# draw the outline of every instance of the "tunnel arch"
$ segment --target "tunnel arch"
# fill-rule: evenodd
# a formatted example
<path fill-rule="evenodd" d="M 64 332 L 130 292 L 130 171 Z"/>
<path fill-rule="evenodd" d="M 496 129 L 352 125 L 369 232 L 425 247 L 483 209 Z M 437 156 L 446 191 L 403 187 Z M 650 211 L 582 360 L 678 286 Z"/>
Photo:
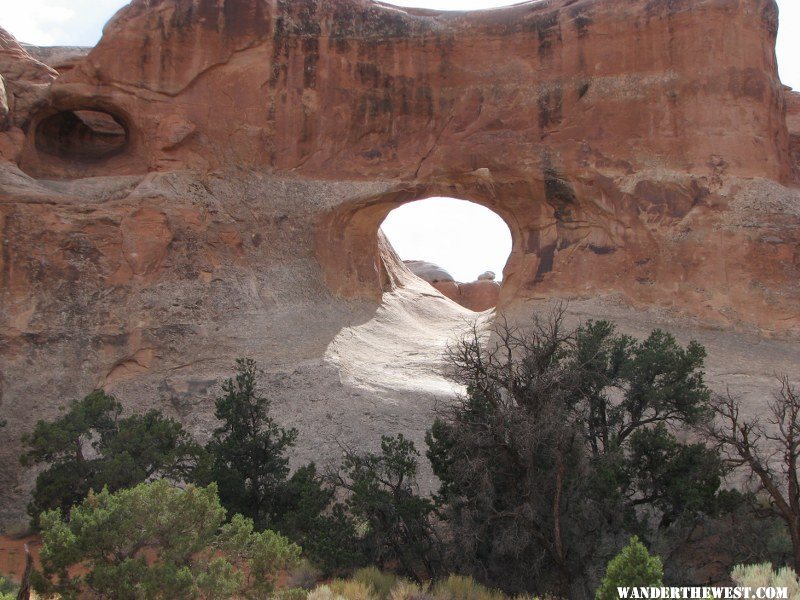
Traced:
<path fill-rule="evenodd" d="M 53 103 L 32 116 L 20 161 L 20 168 L 31 176 L 58 179 L 72 179 L 95 176 L 141 174 L 148 171 L 143 153 L 143 141 L 145 137 L 130 113 L 123 105 L 105 97 L 88 97 L 81 94 L 66 93 L 53 98 Z"/>
<path fill-rule="evenodd" d="M 513 244 L 502 275 L 503 282 L 498 303 L 500 308 L 525 292 L 532 274 L 538 272 L 549 248 L 556 248 L 558 234 L 557 222 L 553 217 L 553 208 L 544 200 L 542 181 L 512 181 L 500 183 L 487 179 L 480 174 L 454 183 L 423 184 L 394 189 L 339 206 L 325 215 L 317 225 L 315 233 L 316 254 L 331 292 L 342 297 L 363 298 L 379 301 L 383 293 L 408 284 L 407 270 L 398 266 L 399 259 L 391 247 L 379 232 L 380 225 L 391 211 L 404 204 L 432 197 L 458 198 L 484 206 L 498 215 L 507 224 Z"/>
<path fill-rule="evenodd" d="M 40 120 L 35 130 L 35 139 L 36 149 L 40 152 L 66 160 L 99 161 L 123 152 L 129 143 L 129 134 L 128 127 L 122 119 L 106 111 L 91 109 L 77 110 L 62 110 Z"/>
<path fill-rule="evenodd" d="M 493 211 L 480 204 L 457 198 L 433 197 L 405 203 L 391 211 L 381 225 L 382 232 L 403 263 L 412 273 L 461 306 L 474 312 L 482 312 L 496 307 L 502 285 L 502 274 L 512 246 L 510 231 L 504 220 Z"/>

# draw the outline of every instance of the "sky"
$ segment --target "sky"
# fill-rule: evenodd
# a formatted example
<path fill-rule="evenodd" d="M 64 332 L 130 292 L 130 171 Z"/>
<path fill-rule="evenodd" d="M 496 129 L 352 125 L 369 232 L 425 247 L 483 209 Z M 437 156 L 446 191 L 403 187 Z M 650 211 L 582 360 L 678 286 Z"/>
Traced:
<path fill-rule="evenodd" d="M 402 259 L 419 259 L 434 262 L 445 268 L 459 281 L 471 281 L 479 274 L 487 270 L 495 271 L 499 280 L 512 244 L 508 228 L 499 217 L 487 209 L 472 203 L 447 199 L 430 199 L 407 204 L 393 211 L 382 226 Z M 38 45 L 94 46 L 99 40 L 104 24 L 128 0 L 0 0 L 0 25 L 21 41 Z M 777 54 L 781 78 L 784 83 L 800 91 L 800 0 L 777 0 L 781 15 Z M 506 0 L 392 0 L 390 4 L 446 10 L 476 10 L 514 4 Z"/>
<path fill-rule="evenodd" d="M 467 282 L 476 280 L 478 276 L 486 271 L 493 271 L 501 281 L 503 268 L 511 251 L 512 242 L 508 226 L 497 214 L 482 206 L 471 202 L 449 198 L 431 198 L 406 204 L 392 211 L 381 226 L 384 232 L 401 258 L 405 260 L 425 260 L 436 263 L 448 271 L 456 281 Z"/>

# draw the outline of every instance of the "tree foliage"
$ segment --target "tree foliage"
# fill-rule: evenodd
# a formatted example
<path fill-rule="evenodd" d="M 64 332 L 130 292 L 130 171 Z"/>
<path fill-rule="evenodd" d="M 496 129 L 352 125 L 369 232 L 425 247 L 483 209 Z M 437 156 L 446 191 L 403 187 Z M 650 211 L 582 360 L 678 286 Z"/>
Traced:
<path fill-rule="evenodd" d="M 618 333 L 610 322 L 590 322 L 573 331 L 565 328 L 561 311 L 546 320 L 534 319 L 530 327 L 518 328 L 501 321 L 494 327 L 493 342 L 487 345 L 476 328 L 450 351 L 449 358 L 456 381 L 464 385 L 467 393 L 452 407 L 443 410 L 428 434 L 428 456 L 441 483 L 437 500 L 453 534 L 451 555 L 458 568 L 507 591 L 556 592 L 569 597 L 585 597 L 596 584 L 598 573 L 624 536 L 647 531 L 653 523 L 666 529 L 677 517 L 716 511 L 722 466 L 716 453 L 702 445 L 680 442 L 675 433 L 707 419 L 709 393 L 703 381 L 704 348 L 693 342 L 682 348 L 671 335 L 657 330 L 641 341 Z"/>
<path fill-rule="evenodd" d="M 661 587 L 663 577 L 663 566 L 659 557 L 650 555 L 645 546 L 634 536 L 626 547 L 610 561 L 601 584 L 596 593 L 596 600 L 619 600 L 617 588 L 622 587 Z"/>
<path fill-rule="evenodd" d="M 222 395 L 215 400 L 215 415 L 220 421 L 220 425 L 213 433 L 212 439 L 206 447 L 209 457 L 208 469 L 197 475 L 201 480 L 218 482 L 221 501 L 230 514 L 242 514 L 252 519 L 259 530 L 274 526 L 277 516 L 281 491 L 289 473 L 289 459 L 286 452 L 295 445 L 298 430 L 281 428 L 269 414 L 271 401 L 257 390 L 259 370 L 252 359 L 238 359 L 235 377 L 225 381 L 222 386 Z"/>
<path fill-rule="evenodd" d="M 737 586 L 749 588 L 786 588 L 787 592 L 786 597 L 791 598 L 800 598 L 800 579 L 791 567 L 783 567 L 773 570 L 772 564 L 768 563 L 760 564 L 738 565 L 731 570 L 731 577 Z"/>
<path fill-rule="evenodd" d="M 787 376 L 780 378 L 780 389 L 769 404 L 765 420 L 758 416 L 748 417 L 742 414 L 741 402 L 731 394 L 715 396 L 712 403 L 715 419 L 704 426 L 703 430 L 709 439 L 716 444 L 728 464 L 735 468 L 744 468 L 757 483 L 755 492 L 768 496 L 771 511 L 786 523 L 792 543 L 794 570 L 800 572 L 800 466 L 800 393 Z"/>
<path fill-rule="evenodd" d="M 329 484 L 324 477 L 317 473 L 315 465 L 310 464 L 296 470 L 282 488 L 281 493 L 282 502 L 277 523 L 278 530 L 303 547 L 304 554 L 326 575 L 341 574 L 364 564 L 366 559 L 363 549 L 357 540 L 356 524 L 344 505 L 335 501 L 335 487 Z"/>
<path fill-rule="evenodd" d="M 98 494 L 92 493 L 81 503 L 72 508 L 69 520 L 65 521 L 57 508 L 42 515 L 42 547 L 40 555 L 42 570 L 34 573 L 33 584 L 40 593 L 57 594 L 65 600 L 78 597 L 113 598 L 120 600 L 161 599 L 227 598 L 237 595 L 249 598 L 264 598 L 272 591 L 279 571 L 293 566 L 299 560 L 300 548 L 279 535 L 269 531 L 256 533 L 250 520 L 238 515 L 225 524 L 226 512 L 219 502 L 215 484 L 202 489 L 191 485 L 181 490 L 162 480 L 111 493 L 106 488 Z"/>
<path fill-rule="evenodd" d="M 17 587 L 13 585 L 10 581 L 0 576 L 0 600 L 16 600 L 17 596 Z"/>
<path fill-rule="evenodd" d="M 178 422 L 163 416 L 157 411 L 121 418 L 122 407 L 113 397 L 99 390 L 72 404 L 63 416 L 51 422 L 38 421 L 32 432 L 23 436 L 23 442 L 29 450 L 20 458 L 23 465 L 48 465 L 37 478 L 32 501 L 28 509 L 35 526 L 42 511 L 58 507 L 65 516 L 69 508 L 82 500 L 91 491 L 108 487 L 112 492 L 155 478 L 166 478 L 177 481 L 184 479 L 194 467 L 202 450 Z"/>
<path fill-rule="evenodd" d="M 284 429 L 270 416 L 271 400 L 259 390 L 260 371 L 252 359 L 239 359 L 236 363 L 236 374 L 222 384 L 222 394 L 215 401 L 215 415 L 221 422 L 206 447 L 206 461 L 194 474 L 194 481 L 203 484 L 217 482 L 221 501 L 230 515 L 239 513 L 251 518 L 258 530 L 270 528 L 279 531 L 302 545 L 306 554 L 328 575 L 358 565 L 363 559 L 355 544 L 355 528 L 342 507 L 334 502 L 334 490 L 317 471 L 313 463 L 299 468 L 289 477 L 289 452 L 295 445 L 298 433 L 294 428 Z"/>
<path fill-rule="evenodd" d="M 360 541 L 368 561 L 381 567 L 396 563 L 404 573 L 419 578 L 429 578 L 436 573 L 435 542 L 431 519 L 434 506 L 432 501 L 419 495 L 416 486 L 419 454 L 412 441 L 400 434 L 395 437 L 382 436 L 380 453 L 360 453 L 346 449 L 342 467 L 336 478 L 338 485 L 348 493 L 345 502 L 348 512 L 356 521 L 364 526 Z"/>

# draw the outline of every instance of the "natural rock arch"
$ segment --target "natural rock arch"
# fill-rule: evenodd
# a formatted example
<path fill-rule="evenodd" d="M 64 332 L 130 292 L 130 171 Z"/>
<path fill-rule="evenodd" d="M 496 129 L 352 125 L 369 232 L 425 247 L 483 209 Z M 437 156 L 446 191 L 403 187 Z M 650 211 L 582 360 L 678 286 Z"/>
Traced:
<path fill-rule="evenodd" d="M 315 233 L 317 256 L 329 285 L 334 293 L 347 297 L 367 297 L 378 300 L 382 294 L 404 284 L 406 275 L 398 259 L 391 248 L 379 234 L 380 225 L 391 211 L 404 204 L 435 196 L 452 196 L 484 206 L 499 215 L 509 228 L 512 240 L 512 249 L 505 266 L 503 277 L 504 282 L 501 303 L 514 296 L 519 273 L 524 272 L 535 257 L 525 250 L 532 231 L 531 212 L 499 200 L 478 173 L 470 184 L 457 186 L 428 186 L 385 193 L 336 208 L 322 219 Z"/>
<path fill-rule="evenodd" d="M 777 13 L 773 0 L 668 2 L 597 0 L 534 2 L 479 13 L 447 13 L 391 7 L 367 0 L 285 2 L 277 0 L 248 0 L 232 3 L 136 0 L 111 21 L 100 44 L 51 84 L 43 100 L 15 118 L 28 129 L 17 159 L 22 169 L 36 177 L 115 176 L 188 169 L 203 173 L 243 169 L 292 174 L 301 178 L 370 182 L 390 191 L 378 198 L 318 202 L 308 219 L 324 238 L 345 244 L 320 250 L 327 281 L 336 293 L 374 298 L 386 276 L 375 270 L 375 244 L 353 222 L 372 219 L 372 208 L 437 190 L 462 189 L 507 217 L 516 239 L 506 300 L 544 294 L 615 292 L 644 305 L 670 294 L 683 309 L 711 317 L 794 327 L 793 302 L 771 295 L 777 320 L 764 316 L 760 290 L 739 284 L 754 278 L 767 290 L 791 286 L 794 276 L 778 264 L 750 269 L 751 257 L 770 256 L 775 247 L 734 229 L 714 242 L 724 246 L 709 251 L 707 241 L 678 234 L 681 229 L 701 231 L 730 205 L 730 182 L 742 177 L 790 182 L 794 168 L 785 116 L 786 95 L 777 75 L 774 53 Z M 82 110 L 105 111 L 126 129 L 126 142 L 116 151 L 92 161 L 43 153 L 42 135 L 56 114 Z M 364 241 L 363 258 L 353 255 L 354 240 Z M 706 266 L 724 256 L 725 268 Z M 687 292 L 673 294 L 674 280 Z"/>

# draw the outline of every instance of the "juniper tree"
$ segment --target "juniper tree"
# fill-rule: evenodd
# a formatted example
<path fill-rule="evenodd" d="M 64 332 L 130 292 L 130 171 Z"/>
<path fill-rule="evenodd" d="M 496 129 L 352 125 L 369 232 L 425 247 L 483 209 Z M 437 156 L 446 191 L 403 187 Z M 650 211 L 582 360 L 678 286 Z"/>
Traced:
<path fill-rule="evenodd" d="M 500 319 L 493 330 L 494 341 L 487 345 L 476 327 L 449 351 L 449 360 L 455 380 L 465 386 L 466 392 L 454 405 L 443 409 L 428 434 L 428 456 L 441 483 L 437 501 L 453 535 L 452 556 L 457 567 L 507 591 L 554 592 L 571 597 L 585 597 L 596 584 L 600 570 L 623 539 L 636 532 L 645 535 L 653 524 L 664 529 L 682 515 L 715 511 L 722 467 L 717 454 L 701 444 L 683 443 L 674 434 L 708 418 L 709 392 L 702 379 L 704 349 L 694 342 L 682 347 L 666 332 L 655 331 L 642 341 L 618 333 L 610 322 L 590 322 L 574 330 L 566 329 L 562 310 L 546 320 L 535 318 L 528 327 L 515 327 Z"/>
<path fill-rule="evenodd" d="M 114 397 L 98 390 L 71 404 L 68 411 L 62 416 L 52 421 L 39 420 L 32 432 L 23 436 L 23 442 L 28 450 L 20 459 L 24 466 L 46 465 L 45 469 L 38 475 L 28 511 L 35 526 L 41 511 L 58 507 L 65 516 L 69 508 L 79 502 L 93 489 L 98 491 L 106 486 L 112 492 L 155 478 L 166 478 L 176 481 L 184 480 L 196 465 L 202 450 L 178 422 L 154 411 L 122 418 L 122 407 Z"/>

